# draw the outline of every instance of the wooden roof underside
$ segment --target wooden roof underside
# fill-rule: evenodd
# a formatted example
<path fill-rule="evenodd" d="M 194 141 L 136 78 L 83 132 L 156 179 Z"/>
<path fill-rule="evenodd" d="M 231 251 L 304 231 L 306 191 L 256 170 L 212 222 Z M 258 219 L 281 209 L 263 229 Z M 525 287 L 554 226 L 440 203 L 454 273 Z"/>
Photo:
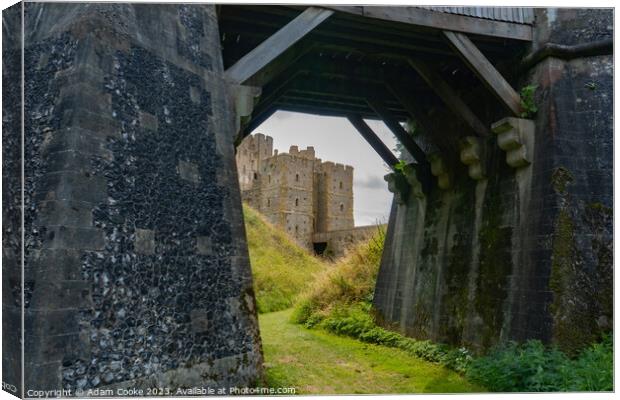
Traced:
<path fill-rule="evenodd" d="M 519 55 L 524 52 L 532 33 L 529 25 L 487 20 L 449 14 L 411 7 L 325 7 L 338 11 L 244 84 L 262 88 L 262 95 L 254 109 L 252 121 L 247 129 L 247 134 L 277 110 L 284 110 L 334 116 L 358 115 L 364 118 L 377 119 L 377 114 L 365 101 L 369 96 L 382 102 L 397 120 L 404 121 L 410 116 L 386 83 L 390 82 L 424 100 L 420 107 L 426 113 L 443 106 L 442 102 L 409 64 L 410 59 L 428 64 L 445 79 L 456 92 L 466 92 L 473 87 L 480 86 L 480 82 L 450 46 L 441 33 L 446 26 L 431 26 L 441 22 L 456 31 L 467 32 L 472 20 L 477 20 L 475 26 L 467 35 L 498 70 L 510 76 L 510 69 Z M 288 6 L 237 5 L 218 7 L 219 22 L 225 69 L 229 68 L 244 56 L 300 14 L 304 7 Z M 410 22 L 424 17 L 424 24 Z M 429 13 L 438 14 L 431 19 Z"/>

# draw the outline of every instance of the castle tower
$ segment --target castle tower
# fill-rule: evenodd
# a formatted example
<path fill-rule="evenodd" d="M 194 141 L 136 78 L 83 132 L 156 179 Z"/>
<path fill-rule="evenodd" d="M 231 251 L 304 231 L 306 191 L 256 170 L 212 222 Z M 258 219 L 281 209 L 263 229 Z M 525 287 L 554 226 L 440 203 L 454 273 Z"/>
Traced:
<path fill-rule="evenodd" d="M 272 157 L 264 166 L 261 184 L 261 210 L 271 221 L 282 228 L 302 246 L 311 249 L 312 245 L 312 236 L 314 232 L 314 173 L 315 155 L 312 147 L 299 151 L 297 146 L 292 146 L 288 154 L 284 153 Z"/>
<path fill-rule="evenodd" d="M 236 158 L 238 169 L 240 189 L 244 191 L 252 189 L 258 179 L 264 160 L 270 158 L 273 154 L 273 138 L 259 133 L 254 135 L 251 135 L 242 142 L 237 149 Z"/>
<path fill-rule="evenodd" d="M 301 151 L 298 146 L 290 146 L 288 153 L 280 153 L 273 150 L 273 138 L 258 134 L 247 137 L 237 149 L 237 165 L 243 200 L 260 212 L 271 222 L 282 229 L 302 247 L 312 250 L 314 234 L 345 230 L 354 228 L 353 209 L 353 167 L 319 160 L 312 145 Z"/>
<path fill-rule="evenodd" d="M 324 232 L 349 229 L 354 228 L 353 207 L 353 167 L 335 163 L 329 161 L 321 163 L 317 177 L 318 187 L 318 196 L 317 223 L 316 232 Z"/>

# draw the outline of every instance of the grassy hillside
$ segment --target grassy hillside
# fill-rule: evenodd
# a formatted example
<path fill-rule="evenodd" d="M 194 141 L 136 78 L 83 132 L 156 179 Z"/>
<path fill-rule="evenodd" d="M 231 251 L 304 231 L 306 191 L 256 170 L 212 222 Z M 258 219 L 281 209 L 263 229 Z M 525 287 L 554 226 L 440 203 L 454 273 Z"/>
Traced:
<path fill-rule="evenodd" d="M 245 204 L 243 208 L 247 235 L 249 251 L 259 312 L 263 313 L 281 310 L 292 307 L 299 293 L 303 292 L 316 275 L 327 269 L 328 265 L 298 246 L 283 232 L 272 225 L 259 213 Z"/>
<path fill-rule="evenodd" d="M 346 256 L 338 261 L 334 267 L 326 270 L 315 279 L 301 297 L 293 317 L 296 322 L 312 326 L 331 315 L 343 309 L 348 309 L 359 303 L 371 303 L 373 295 L 385 238 L 385 227 L 379 227 L 376 234 L 369 241 L 362 242 L 348 252 Z"/>

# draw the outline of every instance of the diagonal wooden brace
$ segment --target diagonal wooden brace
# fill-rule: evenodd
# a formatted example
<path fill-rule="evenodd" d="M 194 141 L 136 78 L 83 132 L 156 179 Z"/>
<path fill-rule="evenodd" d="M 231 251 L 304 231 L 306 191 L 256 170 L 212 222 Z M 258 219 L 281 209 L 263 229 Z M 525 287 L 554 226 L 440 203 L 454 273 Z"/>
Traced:
<path fill-rule="evenodd" d="M 306 10 L 239 60 L 225 72 L 226 78 L 229 82 L 239 84 L 243 83 L 261 70 L 310 32 L 334 13 L 334 11 L 316 7 L 308 7 Z"/>
<path fill-rule="evenodd" d="M 516 118 L 523 113 L 520 96 L 489 61 L 468 37 L 462 33 L 447 31 L 443 31 L 443 34 L 458 54 L 485 85 Z"/>

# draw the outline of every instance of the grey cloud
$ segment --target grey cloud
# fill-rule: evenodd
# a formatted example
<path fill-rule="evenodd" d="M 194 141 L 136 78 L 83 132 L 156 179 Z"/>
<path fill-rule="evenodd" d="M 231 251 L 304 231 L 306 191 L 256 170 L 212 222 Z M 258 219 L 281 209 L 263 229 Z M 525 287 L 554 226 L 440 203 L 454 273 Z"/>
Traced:
<path fill-rule="evenodd" d="M 355 183 L 354 181 L 354 186 L 357 187 L 371 189 L 375 190 L 379 189 L 386 190 L 387 188 L 387 182 L 381 177 L 376 175 L 372 175 L 361 179 Z"/>

